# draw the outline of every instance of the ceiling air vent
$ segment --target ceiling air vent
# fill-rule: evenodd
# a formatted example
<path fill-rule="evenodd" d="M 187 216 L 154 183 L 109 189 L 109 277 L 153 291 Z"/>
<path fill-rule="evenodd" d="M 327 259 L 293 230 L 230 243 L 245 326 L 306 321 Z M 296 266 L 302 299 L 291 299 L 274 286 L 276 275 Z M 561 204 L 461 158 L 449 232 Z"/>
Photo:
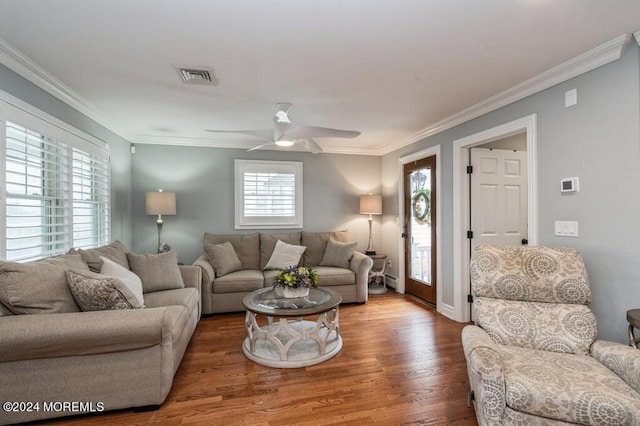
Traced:
<path fill-rule="evenodd" d="M 215 77 L 211 68 L 199 67 L 200 68 L 176 67 L 182 79 L 185 84 L 194 85 L 210 85 L 214 86 L 217 85 L 217 81 Z"/>

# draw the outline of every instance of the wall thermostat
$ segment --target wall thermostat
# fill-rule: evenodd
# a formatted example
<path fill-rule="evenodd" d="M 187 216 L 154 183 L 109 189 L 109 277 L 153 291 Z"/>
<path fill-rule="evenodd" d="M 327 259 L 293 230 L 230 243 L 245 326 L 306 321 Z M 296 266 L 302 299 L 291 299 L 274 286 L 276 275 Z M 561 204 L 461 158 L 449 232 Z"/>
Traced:
<path fill-rule="evenodd" d="M 579 178 L 577 177 L 572 177 L 568 178 L 563 178 L 561 181 L 561 193 L 575 193 L 579 191 Z"/>

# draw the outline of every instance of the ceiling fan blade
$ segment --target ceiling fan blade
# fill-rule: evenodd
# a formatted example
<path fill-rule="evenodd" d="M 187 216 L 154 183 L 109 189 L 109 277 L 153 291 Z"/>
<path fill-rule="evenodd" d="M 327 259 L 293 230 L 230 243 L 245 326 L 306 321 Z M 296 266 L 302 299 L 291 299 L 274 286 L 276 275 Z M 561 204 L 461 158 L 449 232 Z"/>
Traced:
<path fill-rule="evenodd" d="M 264 144 L 248 149 L 247 152 L 251 152 L 254 151 L 259 150 L 267 146 L 275 145 L 276 144 L 272 142 L 270 143 Z"/>
<path fill-rule="evenodd" d="M 305 139 L 301 141 L 306 149 L 314 154 L 318 154 L 323 152 L 322 148 L 312 139 L 308 138 L 310 139 Z"/>
<path fill-rule="evenodd" d="M 312 126 L 289 126 L 280 138 L 296 140 L 297 139 L 307 139 L 321 137 L 346 138 L 354 138 L 360 135 L 362 133 L 358 131 L 343 130 Z"/>
<path fill-rule="evenodd" d="M 242 130 L 211 130 L 207 129 L 206 131 L 214 133 L 231 133 L 247 135 L 251 136 L 271 142 L 273 141 L 273 129 Z"/>

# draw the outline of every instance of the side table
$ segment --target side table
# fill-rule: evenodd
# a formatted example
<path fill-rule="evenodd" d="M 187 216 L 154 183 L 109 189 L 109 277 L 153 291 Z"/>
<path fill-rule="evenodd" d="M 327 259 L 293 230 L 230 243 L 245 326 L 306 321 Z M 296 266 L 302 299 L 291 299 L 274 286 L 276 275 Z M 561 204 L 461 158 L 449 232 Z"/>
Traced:
<path fill-rule="evenodd" d="M 382 294 L 387 291 L 385 273 L 387 262 L 387 254 L 377 253 L 379 254 L 368 255 L 373 261 L 373 266 L 369 272 L 368 285 L 368 294 Z"/>

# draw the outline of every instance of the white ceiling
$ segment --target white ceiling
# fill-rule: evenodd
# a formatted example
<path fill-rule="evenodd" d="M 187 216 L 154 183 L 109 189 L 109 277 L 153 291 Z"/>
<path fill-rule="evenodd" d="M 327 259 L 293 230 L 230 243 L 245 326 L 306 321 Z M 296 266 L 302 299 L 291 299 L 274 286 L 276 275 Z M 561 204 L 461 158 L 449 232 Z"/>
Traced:
<path fill-rule="evenodd" d="M 293 123 L 362 131 L 362 135 L 353 140 L 317 139 L 327 152 L 382 154 L 437 130 L 448 118 L 558 66 L 620 36 L 640 30 L 640 0 L 268 0 L 0 0 L 1 62 L 62 98 L 132 142 L 251 147 L 262 143 L 249 137 L 208 133 L 204 129 L 270 129 L 276 102 L 294 103 L 290 115 Z M 216 87 L 183 85 L 174 65 L 211 67 L 219 83 Z"/>

